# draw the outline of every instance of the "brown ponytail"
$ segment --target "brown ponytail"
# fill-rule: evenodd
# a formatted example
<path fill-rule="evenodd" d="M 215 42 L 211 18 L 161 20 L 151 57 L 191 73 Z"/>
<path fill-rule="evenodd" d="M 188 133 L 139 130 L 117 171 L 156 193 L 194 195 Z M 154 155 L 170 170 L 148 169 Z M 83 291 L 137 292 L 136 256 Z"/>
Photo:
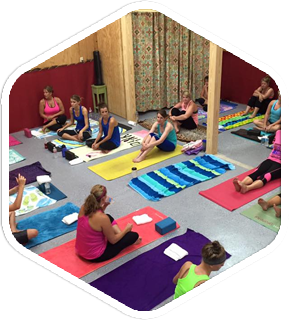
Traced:
<path fill-rule="evenodd" d="M 101 209 L 101 203 L 100 205 L 101 200 L 105 195 L 106 197 L 106 189 L 104 186 L 100 185 L 95 185 L 91 190 L 90 194 L 86 199 L 84 205 L 85 215 L 87 216 L 92 214 Z"/>

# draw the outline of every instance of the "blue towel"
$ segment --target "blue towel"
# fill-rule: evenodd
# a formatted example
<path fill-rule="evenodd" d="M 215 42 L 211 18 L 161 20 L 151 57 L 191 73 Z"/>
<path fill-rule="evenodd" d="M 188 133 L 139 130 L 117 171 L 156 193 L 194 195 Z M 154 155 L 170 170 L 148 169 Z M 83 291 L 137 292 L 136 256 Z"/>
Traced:
<path fill-rule="evenodd" d="M 191 160 L 182 162 L 159 169 L 140 176 L 131 180 L 129 186 L 145 198 L 152 201 L 158 201 L 163 197 L 167 197 L 179 192 L 185 188 L 213 178 L 226 172 L 226 170 L 231 170 L 235 169 L 235 166 L 213 155 L 203 155 L 205 156 L 195 158 Z"/>
<path fill-rule="evenodd" d="M 67 225 L 61 221 L 66 216 L 75 212 L 79 212 L 79 207 L 69 202 L 64 205 L 60 207 L 47 211 L 38 214 L 22 220 L 18 223 L 17 227 L 19 230 L 32 229 L 37 229 L 39 233 L 37 237 L 30 240 L 25 246 L 26 248 L 30 248 L 62 235 L 75 230 L 77 226 L 77 221 L 70 225 Z"/>

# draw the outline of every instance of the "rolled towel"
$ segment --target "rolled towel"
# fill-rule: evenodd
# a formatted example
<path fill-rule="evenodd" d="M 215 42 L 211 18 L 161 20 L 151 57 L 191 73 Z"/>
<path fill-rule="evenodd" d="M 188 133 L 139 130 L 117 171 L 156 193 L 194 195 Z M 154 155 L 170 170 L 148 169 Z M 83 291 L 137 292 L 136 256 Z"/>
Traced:
<path fill-rule="evenodd" d="M 133 218 L 132 218 L 137 225 L 148 223 L 152 221 L 153 219 L 146 214 L 142 214 L 144 215 L 137 216 L 133 216 Z"/>
<path fill-rule="evenodd" d="M 188 252 L 176 244 L 174 243 L 172 243 L 169 247 L 164 250 L 164 254 L 168 256 L 174 260 L 177 261 L 183 258 L 187 255 L 188 255 Z"/>
<path fill-rule="evenodd" d="M 78 214 L 79 213 L 75 212 L 71 214 L 66 216 L 62 219 L 62 222 L 68 225 L 72 224 L 73 223 L 78 220 Z"/>

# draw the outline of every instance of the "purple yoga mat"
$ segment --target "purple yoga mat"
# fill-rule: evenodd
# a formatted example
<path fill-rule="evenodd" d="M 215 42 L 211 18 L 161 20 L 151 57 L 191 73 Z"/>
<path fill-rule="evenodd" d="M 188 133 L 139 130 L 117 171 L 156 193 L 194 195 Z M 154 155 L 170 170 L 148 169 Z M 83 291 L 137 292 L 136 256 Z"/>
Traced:
<path fill-rule="evenodd" d="M 190 261 L 198 265 L 201 261 L 201 251 L 203 246 L 211 241 L 195 231 L 188 229 L 186 233 L 171 239 L 167 241 L 155 248 L 149 251 L 144 253 L 89 284 L 94 287 L 129 307 L 138 311 L 149 311 L 162 302 L 174 294 L 175 286 L 172 281 L 174 277 L 185 262 Z M 167 256 L 163 252 L 171 243 L 175 243 L 187 251 L 190 254 L 177 262 Z"/>
<path fill-rule="evenodd" d="M 36 162 L 30 165 L 24 166 L 9 172 L 9 190 L 17 185 L 16 178 L 20 174 L 26 178 L 26 184 L 28 184 L 36 181 L 36 177 L 40 175 L 51 175 L 51 172 L 48 171 L 43 168 L 40 162 Z"/>

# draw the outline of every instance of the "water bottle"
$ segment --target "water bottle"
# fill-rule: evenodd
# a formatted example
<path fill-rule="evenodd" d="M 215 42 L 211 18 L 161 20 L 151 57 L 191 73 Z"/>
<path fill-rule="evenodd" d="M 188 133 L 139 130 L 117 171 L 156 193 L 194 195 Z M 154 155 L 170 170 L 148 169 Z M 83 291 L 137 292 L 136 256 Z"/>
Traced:
<path fill-rule="evenodd" d="M 265 145 L 265 136 L 262 136 L 261 141 L 261 145 Z"/>
<path fill-rule="evenodd" d="M 137 178 L 138 174 L 137 169 L 136 167 L 132 167 L 131 171 L 132 169 L 132 178 Z"/>
<path fill-rule="evenodd" d="M 88 115 L 89 119 L 93 119 L 92 114 L 92 109 L 90 106 L 89 110 L 89 114 Z"/>
<path fill-rule="evenodd" d="M 47 149 L 48 148 L 47 144 L 47 140 L 48 139 L 44 138 L 44 148 Z"/>
<path fill-rule="evenodd" d="M 53 158 L 56 159 L 57 157 L 57 150 L 55 146 L 53 148 Z"/>
<path fill-rule="evenodd" d="M 269 145 L 269 140 L 268 136 L 266 136 L 265 135 L 264 146 L 268 147 Z"/>
<path fill-rule="evenodd" d="M 44 186 L 45 188 L 45 192 L 47 195 L 51 193 L 50 184 L 49 182 L 46 182 Z"/>
<path fill-rule="evenodd" d="M 61 149 L 62 153 L 62 157 L 66 158 L 65 157 L 65 154 L 67 150 L 66 146 L 64 145 L 62 145 L 62 151 Z"/>

